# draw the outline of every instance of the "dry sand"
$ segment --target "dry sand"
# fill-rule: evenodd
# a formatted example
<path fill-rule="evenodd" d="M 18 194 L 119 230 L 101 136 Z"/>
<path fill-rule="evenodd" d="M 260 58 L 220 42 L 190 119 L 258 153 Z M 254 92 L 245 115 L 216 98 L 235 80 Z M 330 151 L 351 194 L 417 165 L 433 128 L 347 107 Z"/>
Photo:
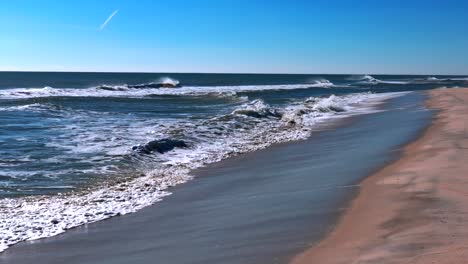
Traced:
<path fill-rule="evenodd" d="M 427 103 L 430 108 L 439 110 L 432 124 L 421 138 L 405 147 L 402 158 L 364 181 L 359 194 L 333 231 L 319 244 L 293 259 L 292 264 L 379 263 L 415 263 L 422 264 L 435 263 L 442 264 L 468 263 L 468 89 L 438 89 L 429 92 L 430 96 Z"/>

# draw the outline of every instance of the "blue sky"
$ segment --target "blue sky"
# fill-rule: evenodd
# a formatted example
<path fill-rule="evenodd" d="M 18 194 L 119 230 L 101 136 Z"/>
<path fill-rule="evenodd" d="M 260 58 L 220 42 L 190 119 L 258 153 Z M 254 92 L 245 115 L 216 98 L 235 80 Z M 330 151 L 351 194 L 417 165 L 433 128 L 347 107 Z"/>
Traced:
<path fill-rule="evenodd" d="M 0 70 L 71 71 L 179 72 L 252 72 L 275 73 L 377 73 L 450 74 L 468 74 L 468 1 L 429 1 L 407 0 L 381 1 L 285 0 L 281 1 L 269 0 L 199 0 L 133 1 L 87 0 L 74 1 L 58 0 L 2 0 L 0 4 Z M 103 24 L 112 13 L 116 13 L 102 29 Z"/>

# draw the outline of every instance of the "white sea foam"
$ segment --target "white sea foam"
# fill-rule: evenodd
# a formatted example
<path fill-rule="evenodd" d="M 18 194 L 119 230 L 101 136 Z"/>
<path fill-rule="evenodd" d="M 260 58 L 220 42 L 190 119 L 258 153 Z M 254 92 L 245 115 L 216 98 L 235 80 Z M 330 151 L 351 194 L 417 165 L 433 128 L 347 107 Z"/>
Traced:
<path fill-rule="evenodd" d="M 403 85 L 411 83 L 409 81 L 389 80 L 381 80 L 374 77 L 370 75 L 364 75 L 362 76 L 356 76 L 349 79 L 353 80 L 357 80 L 358 82 L 358 84 L 369 84 L 373 85 L 380 84 L 388 84 Z"/>
<path fill-rule="evenodd" d="M 359 85 L 360 84 L 393 84 L 397 85 L 416 84 L 425 84 L 442 83 L 454 81 L 468 81 L 468 78 L 439 78 L 431 76 L 426 78 L 416 78 L 405 80 L 383 80 L 377 79 L 372 76 L 368 75 L 364 75 L 356 78 L 350 78 L 353 80 L 358 80 Z"/>
<path fill-rule="evenodd" d="M 427 81 L 426 82 L 430 83 L 433 82 L 445 82 L 456 81 L 460 81 L 464 82 L 468 81 L 468 78 L 464 77 L 450 78 L 439 78 L 431 76 L 432 77 L 428 77 L 421 82 Z M 422 80 L 418 80 L 420 83 L 421 81 Z"/>
<path fill-rule="evenodd" d="M 334 84 L 326 80 L 317 80 L 307 84 L 264 85 L 227 86 L 184 86 L 177 88 L 152 88 L 153 83 L 138 85 L 142 88 L 132 88 L 126 85 L 114 86 L 103 86 L 79 89 L 71 88 L 54 88 L 50 87 L 38 88 L 24 88 L 4 89 L 0 90 L 0 99 L 20 99 L 46 97 L 134 97 L 138 98 L 147 96 L 170 95 L 176 95 L 197 96 L 213 94 L 214 95 L 234 95 L 238 92 L 246 92 L 272 90 L 288 90 L 314 88 L 323 88 L 332 87 Z M 178 85 L 178 80 L 167 79 L 169 80 L 161 80 L 158 84 L 162 82 Z"/>
<path fill-rule="evenodd" d="M 159 79 L 158 82 L 162 84 L 169 84 L 175 87 L 179 85 L 181 83 L 177 80 L 169 77 L 163 77 Z"/>
<path fill-rule="evenodd" d="M 35 104 L 20 105 L 12 106 L 0 107 L 0 111 L 24 111 L 30 109 L 37 109 L 42 107 L 44 105 L 37 103 L 33 103 Z"/>
<path fill-rule="evenodd" d="M 131 213 L 160 200 L 165 196 L 171 194 L 165 189 L 191 179 L 190 170 L 231 156 L 264 148 L 276 143 L 294 140 L 300 140 L 309 137 L 317 125 L 331 119 L 376 111 L 375 105 L 387 98 L 403 95 L 404 93 L 373 94 L 363 93 L 341 96 L 332 96 L 324 98 L 309 98 L 305 100 L 298 100 L 285 107 L 279 108 L 272 107 L 261 100 L 254 100 L 238 106 L 230 114 L 217 116 L 207 120 L 196 121 L 178 120 L 166 120 L 163 125 L 151 120 L 136 120 L 129 126 L 118 123 L 119 117 L 113 118 L 102 113 L 95 117 L 93 112 L 81 111 L 69 113 L 70 117 L 86 120 L 103 119 L 119 128 L 110 126 L 105 132 L 99 120 L 86 127 L 64 127 L 64 132 L 71 133 L 68 137 L 55 139 L 48 143 L 54 147 L 61 148 L 69 151 L 71 157 L 96 151 L 104 151 L 107 156 L 126 154 L 147 165 L 143 175 L 118 182 L 102 184 L 83 191 L 51 196 L 39 196 L 0 200 L 0 251 L 20 241 L 37 239 L 57 235 L 71 228 L 105 219 L 113 216 Z M 130 145 L 136 146 L 142 142 L 149 142 L 156 138 L 182 138 L 187 142 L 188 147 L 173 149 L 163 154 L 156 153 L 144 154 L 135 153 L 131 150 Z M 30 110 L 34 111 L 40 106 L 34 105 Z M 103 134 L 107 138 L 99 138 Z M 107 168 L 106 173 L 113 170 Z"/>
<path fill-rule="evenodd" d="M 451 78 L 448 80 L 459 81 L 463 81 L 468 82 L 468 77 L 462 77 L 460 78 Z"/>

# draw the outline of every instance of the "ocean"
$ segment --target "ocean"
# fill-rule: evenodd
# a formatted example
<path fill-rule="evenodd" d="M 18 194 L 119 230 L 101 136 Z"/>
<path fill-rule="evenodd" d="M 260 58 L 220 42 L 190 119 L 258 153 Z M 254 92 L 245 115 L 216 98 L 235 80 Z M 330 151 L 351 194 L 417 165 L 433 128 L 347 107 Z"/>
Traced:
<path fill-rule="evenodd" d="M 422 96 L 413 96 L 420 91 L 440 87 L 466 86 L 468 78 L 456 76 L 335 75 L 212 74 L 138 73 L 78 73 L 0 72 L 0 250 L 18 242 L 52 236 L 81 225 L 136 211 L 162 200 L 171 193 L 169 188 L 193 179 L 193 171 L 242 154 L 250 153 L 286 142 L 296 142 L 310 138 L 324 129 L 331 129 L 342 120 L 354 121 L 353 116 L 375 114 L 387 110 L 383 102 L 405 97 L 417 109 L 422 109 Z M 414 129 L 403 133 L 401 142 L 395 142 L 392 147 L 405 142 L 404 138 L 414 134 L 421 127 L 421 122 L 414 122 Z M 398 127 L 399 118 L 392 118 L 388 120 Z M 372 133 L 372 125 L 367 124 L 367 133 Z M 355 144 L 351 137 L 345 144 Z M 350 157 L 342 163 L 348 165 Z"/>

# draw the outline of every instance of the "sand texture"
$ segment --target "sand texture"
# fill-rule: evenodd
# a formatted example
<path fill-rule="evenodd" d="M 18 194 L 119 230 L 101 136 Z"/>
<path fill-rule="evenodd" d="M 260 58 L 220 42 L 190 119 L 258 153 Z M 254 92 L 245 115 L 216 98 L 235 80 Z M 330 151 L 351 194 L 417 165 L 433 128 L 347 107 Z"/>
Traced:
<path fill-rule="evenodd" d="M 320 243 L 292 260 L 293 264 L 317 263 L 324 264 L 347 263 L 416 263 L 421 264 L 436 263 L 441 264 L 468 263 L 468 89 L 439 89 L 430 91 L 427 106 L 438 111 L 431 125 L 419 139 L 405 147 L 402 157 L 396 162 L 384 168 L 364 181 L 359 194 L 333 231 Z"/>

